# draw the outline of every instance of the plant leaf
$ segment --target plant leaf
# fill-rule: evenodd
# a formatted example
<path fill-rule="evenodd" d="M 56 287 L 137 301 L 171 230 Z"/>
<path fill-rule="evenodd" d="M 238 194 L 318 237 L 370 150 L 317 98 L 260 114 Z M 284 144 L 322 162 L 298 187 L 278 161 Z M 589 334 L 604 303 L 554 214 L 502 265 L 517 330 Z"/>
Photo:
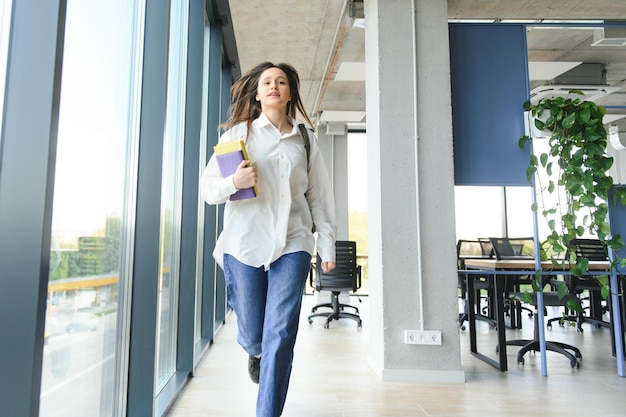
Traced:
<path fill-rule="evenodd" d="M 571 113 L 564 118 L 561 124 L 563 128 L 567 129 L 571 128 L 574 124 L 576 119 L 576 113 Z"/>

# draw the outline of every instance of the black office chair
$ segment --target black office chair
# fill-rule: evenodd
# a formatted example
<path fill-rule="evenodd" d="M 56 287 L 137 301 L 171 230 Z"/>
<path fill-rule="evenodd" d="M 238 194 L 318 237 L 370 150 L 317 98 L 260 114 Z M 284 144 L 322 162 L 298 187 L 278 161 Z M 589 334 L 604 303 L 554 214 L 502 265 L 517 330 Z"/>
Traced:
<path fill-rule="evenodd" d="M 527 339 L 507 340 L 506 345 L 522 346 L 517 355 L 517 363 L 524 365 L 524 355 L 530 351 L 540 352 L 538 314 L 535 310 L 534 319 L 534 334 L 533 339 Z M 562 354 L 569 359 L 572 368 L 579 368 L 582 355 L 579 349 L 574 346 L 565 343 L 554 341 L 545 341 L 546 350 Z M 575 297 L 568 293 L 560 300 L 556 292 L 548 291 L 544 291 L 543 294 L 544 307 L 551 306 L 566 306 L 568 302 L 571 302 Z M 537 308 L 537 293 L 531 293 L 532 304 Z M 523 293 L 511 293 L 508 297 L 521 299 Z"/>
<path fill-rule="evenodd" d="M 488 238 L 493 248 L 494 254 L 497 260 L 508 259 L 526 259 L 534 257 L 534 238 L 530 237 L 514 238 L 492 238 Z M 518 300 L 508 300 L 509 302 L 505 313 L 511 317 L 511 327 L 516 328 L 522 328 L 521 317 L 521 311 L 526 311 L 530 319 L 535 314 L 533 310 L 525 306 Z M 529 275 L 518 275 L 520 276 L 511 277 L 508 281 L 511 291 L 519 291 L 523 285 L 532 285 L 533 276 Z"/>
<path fill-rule="evenodd" d="M 460 291 L 460 296 L 464 303 L 463 312 L 459 314 L 459 326 L 461 330 L 465 330 L 465 323 L 469 318 L 469 309 L 472 308 L 476 311 L 476 319 L 486 322 L 493 328 L 497 328 L 497 320 L 491 315 L 489 315 L 489 305 L 486 311 L 482 311 L 480 307 L 483 298 L 481 294 L 486 291 L 488 303 L 492 298 L 490 295 L 493 290 L 493 281 L 488 277 L 462 272 L 458 272 L 458 287 Z M 465 259 L 477 259 L 490 258 L 492 249 L 489 242 L 484 241 L 459 239 L 457 243 L 457 267 L 458 271 L 466 270 L 465 263 Z M 476 294 L 476 305 L 472 306 L 468 305 L 467 288 L 467 279 L 473 279 L 473 284 Z"/>
<path fill-rule="evenodd" d="M 512 259 L 527 258 L 531 255 L 527 253 L 529 244 L 524 245 L 523 242 L 535 241 L 531 238 L 516 239 L 502 238 L 490 238 L 496 254 L 500 251 L 499 259 Z M 525 339 L 507 340 L 506 344 L 521 347 L 517 355 L 517 363 L 524 365 L 524 355 L 530 351 L 540 352 L 538 315 L 537 306 L 537 294 L 533 292 L 528 294 L 535 308 L 534 315 L 534 326 L 533 339 Z M 512 277 L 506 281 L 505 297 L 510 301 L 510 306 L 518 305 L 524 297 L 524 293 L 520 291 L 520 285 L 529 284 L 534 278 L 534 273 L 527 276 Z M 546 341 L 545 346 L 547 350 L 559 353 L 569 359 L 572 367 L 579 368 L 582 355 L 579 349 L 574 346 L 565 343 L 553 341 Z M 546 313 L 546 306 L 567 306 L 575 297 L 567 293 L 562 299 L 555 291 L 543 291 L 544 317 Z M 542 281 L 542 288 L 548 285 L 550 281 L 548 277 Z M 516 245 L 520 244 L 521 240 L 522 246 L 515 250 Z"/>
<path fill-rule="evenodd" d="M 338 320 L 341 318 L 349 318 L 356 321 L 360 329 L 363 325 L 360 317 L 358 308 L 354 306 L 340 303 L 339 297 L 342 291 L 349 291 L 356 292 L 361 286 L 361 266 L 357 264 L 356 242 L 352 241 L 336 241 L 336 268 L 327 273 L 322 272 L 321 265 L 321 259 L 318 254 L 316 261 L 316 265 L 311 269 L 310 280 L 311 286 L 317 291 L 331 291 L 331 302 L 319 304 L 313 307 L 308 319 L 309 324 L 312 324 L 314 317 L 326 317 L 324 328 L 329 328 L 329 323 L 333 320 Z M 331 311 L 317 312 L 318 308 L 331 308 Z M 346 307 L 355 310 L 352 313 L 344 311 Z"/>
<path fill-rule="evenodd" d="M 602 320 L 602 316 L 605 311 L 608 311 L 609 307 L 605 308 L 602 304 L 601 286 L 592 275 L 585 275 L 581 277 L 577 277 L 569 275 L 565 275 L 563 281 L 557 280 L 552 280 L 550 284 L 557 286 L 564 282 L 567 287 L 570 294 L 575 295 L 578 299 L 578 303 L 582 308 L 583 300 L 587 300 L 589 303 L 588 307 L 574 312 L 566 309 L 564 315 L 549 319 L 547 323 L 549 328 L 554 321 L 558 321 L 559 325 L 564 326 L 565 321 L 569 321 L 576 322 L 577 332 L 583 333 L 582 323 L 589 323 L 599 328 L 604 327 L 611 328 L 610 322 Z M 573 239 L 570 244 L 575 248 L 577 256 L 586 258 L 590 261 L 608 261 L 608 254 L 606 246 L 599 239 Z M 569 250 L 564 258 L 569 259 Z M 610 302 L 610 297 L 606 302 Z M 589 314 L 585 314 L 586 309 Z"/>

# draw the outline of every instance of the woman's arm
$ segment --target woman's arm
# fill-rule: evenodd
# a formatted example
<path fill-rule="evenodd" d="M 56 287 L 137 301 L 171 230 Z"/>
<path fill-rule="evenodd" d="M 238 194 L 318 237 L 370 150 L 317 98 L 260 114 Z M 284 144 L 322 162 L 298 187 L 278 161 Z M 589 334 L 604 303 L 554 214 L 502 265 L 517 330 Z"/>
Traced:
<path fill-rule="evenodd" d="M 326 265 L 329 271 L 334 267 L 336 252 L 335 244 L 336 238 L 336 219 L 334 194 L 327 169 L 318 145 L 317 139 L 314 135 L 309 134 L 311 145 L 311 149 L 309 165 L 309 183 L 306 197 L 311 213 L 317 234 L 317 249 L 322 261 L 322 269 Z"/>

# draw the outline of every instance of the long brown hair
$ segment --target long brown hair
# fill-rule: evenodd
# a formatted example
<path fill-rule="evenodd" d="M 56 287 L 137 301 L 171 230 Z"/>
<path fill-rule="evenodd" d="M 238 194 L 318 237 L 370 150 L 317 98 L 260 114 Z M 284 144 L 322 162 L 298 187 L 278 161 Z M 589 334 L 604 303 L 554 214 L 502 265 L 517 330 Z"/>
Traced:
<path fill-rule="evenodd" d="M 240 122 L 247 122 L 249 132 L 252 121 L 259 117 L 262 113 L 261 104 L 256 99 L 257 90 L 260 77 L 263 72 L 270 68 L 277 68 L 281 70 L 286 74 L 290 89 L 291 99 L 288 103 L 286 109 L 286 114 L 295 120 L 296 116 L 296 110 L 300 112 L 308 124 L 313 128 L 313 124 L 305 109 L 300 97 L 299 87 L 300 83 L 298 74 L 294 67 L 289 64 L 284 63 L 274 64 L 270 62 L 265 62 L 257 65 L 239 78 L 231 88 L 231 96 L 233 103 L 230 109 L 230 115 L 229 120 L 222 125 L 225 130 Z"/>

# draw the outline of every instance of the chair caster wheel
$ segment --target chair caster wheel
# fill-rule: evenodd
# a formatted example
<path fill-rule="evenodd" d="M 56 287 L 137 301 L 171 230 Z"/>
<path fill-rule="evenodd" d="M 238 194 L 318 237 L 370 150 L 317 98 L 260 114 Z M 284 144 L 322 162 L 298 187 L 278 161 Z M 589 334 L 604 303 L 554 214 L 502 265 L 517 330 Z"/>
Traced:
<path fill-rule="evenodd" d="M 311 324 L 313 323 L 313 320 L 312 319 L 308 319 L 308 323 Z"/>
<path fill-rule="evenodd" d="M 329 327 L 329 323 L 325 323 L 324 325 L 324 329 L 328 329 Z"/>
<path fill-rule="evenodd" d="M 522 358 L 519 358 L 517 362 L 519 365 L 523 365 L 525 364 L 525 360 L 522 356 Z"/>
<path fill-rule="evenodd" d="M 584 331 L 582 328 L 577 328 L 577 332 L 582 334 Z"/>
<path fill-rule="evenodd" d="M 571 367 L 574 368 L 579 369 L 580 367 L 580 361 L 576 360 L 577 361 L 571 361 Z"/>
<path fill-rule="evenodd" d="M 466 331 L 466 327 L 467 326 L 464 325 L 460 326 L 460 329 L 464 331 L 465 329 Z"/>
<path fill-rule="evenodd" d="M 550 323 L 549 322 L 546 326 L 547 328 L 551 330 L 552 328 L 552 324 Z"/>

